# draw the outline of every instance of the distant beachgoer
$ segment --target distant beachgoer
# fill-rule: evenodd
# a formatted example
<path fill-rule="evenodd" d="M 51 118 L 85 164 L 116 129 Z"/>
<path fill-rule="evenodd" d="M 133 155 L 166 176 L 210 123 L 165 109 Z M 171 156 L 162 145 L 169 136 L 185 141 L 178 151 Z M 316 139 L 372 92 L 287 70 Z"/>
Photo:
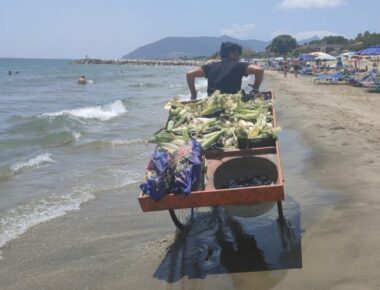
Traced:
<path fill-rule="evenodd" d="M 10 69 L 8 72 L 8 75 L 11 75 L 12 73 Z"/>
<path fill-rule="evenodd" d="M 78 80 L 78 84 L 83 85 L 87 84 L 86 83 L 86 80 L 85 75 L 82 75 Z"/>
<path fill-rule="evenodd" d="M 298 60 L 294 60 L 293 65 L 294 74 L 296 78 L 298 78 L 298 74 L 299 70 L 300 67 L 299 62 Z"/>
<path fill-rule="evenodd" d="M 283 69 L 284 77 L 287 77 L 288 67 L 288 63 L 287 59 L 285 59 L 283 65 Z"/>
<path fill-rule="evenodd" d="M 253 85 L 249 85 L 258 90 L 263 79 L 264 74 L 264 70 L 259 66 L 240 61 L 242 52 L 242 47 L 238 44 L 230 42 L 224 42 L 221 44 L 220 53 L 221 61 L 213 62 L 194 69 L 187 72 L 186 76 L 189 89 L 191 93 L 191 100 L 197 100 L 197 92 L 195 86 L 195 78 L 200 77 L 204 77 L 208 79 L 207 93 L 210 95 L 217 90 L 218 90 L 222 93 L 234 94 L 241 90 L 242 76 L 255 75 L 255 81 Z"/>
<path fill-rule="evenodd" d="M 336 69 L 337 71 L 341 69 L 343 66 L 343 62 L 341 57 L 339 57 L 337 58 Z"/>

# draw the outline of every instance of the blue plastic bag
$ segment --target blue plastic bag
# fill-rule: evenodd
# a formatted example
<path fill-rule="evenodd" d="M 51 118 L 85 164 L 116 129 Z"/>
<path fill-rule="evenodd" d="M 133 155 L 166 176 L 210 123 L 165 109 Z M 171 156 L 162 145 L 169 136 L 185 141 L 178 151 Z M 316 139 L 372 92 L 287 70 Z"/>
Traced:
<path fill-rule="evenodd" d="M 154 200 L 158 201 L 169 191 L 172 185 L 173 174 L 172 170 L 170 166 L 170 156 L 168 152 L 163 152 L 155 151 L 152 155 L 151 159 L 147 168 L 147 173 L 146 182 L 140 185 L 140 187 L 144 194 L 151 196 Z"/>
<path fill-rule="evenodd" d="M 173 162 L 173 172 L 174 176 L 173 185 L 171 191 L 174 193 L 178 193 L 185 194 L 187 197 L 191 192 L 193 190 L 198 190 L 200 185 L 202 169 L 202 148 L 200 144 L 195 140 L 191 140 L 188 144 L 184 145 L 174 153 Z"/>

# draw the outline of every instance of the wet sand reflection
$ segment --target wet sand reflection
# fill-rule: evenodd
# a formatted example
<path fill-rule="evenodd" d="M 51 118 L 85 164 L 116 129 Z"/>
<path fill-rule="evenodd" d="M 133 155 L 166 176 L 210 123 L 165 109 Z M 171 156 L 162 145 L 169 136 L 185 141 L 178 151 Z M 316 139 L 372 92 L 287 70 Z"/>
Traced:
<path fill-rule="evenodd" d="M 288 195 L 283 203 L 285 219 L 278 219 L 277 207 L 272 208 L 267 214 L 253 218 L 243 218 L 231 217 L 221 208 L 216 208 L 206 212 L 198 212 L 191 225 L 187 230 L 177 234 L 176 238 L 168 249 L 166 255 L 154 274 L 155 278 L 173 283 L 184 277 L 191 279 L 204 279 L 207 275 L 252 272 L 298 268 L 302 267 L 300 212 L 299 204 Z"/>

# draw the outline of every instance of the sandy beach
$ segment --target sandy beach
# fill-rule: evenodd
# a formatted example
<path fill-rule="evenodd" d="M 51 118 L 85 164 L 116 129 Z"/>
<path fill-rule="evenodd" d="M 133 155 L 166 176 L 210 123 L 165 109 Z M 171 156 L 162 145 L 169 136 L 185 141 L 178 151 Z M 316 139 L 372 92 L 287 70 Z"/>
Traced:
<path fill-rule="evenodd" d="M 380 165 L 380 119 L 377 110 L 380 104 L 379 95 L 365 93 L 363 89 L 342 85 L 314 85 L 310 77 L 295 78 L 291 73 L 286 79 L 278 72 L 266 71 L 264 87 L 275 92 L 279 125 L 284 129 L 280 138 L 286 186 L 285 216 L 288 220 L 293 239 L 285 250 L 281 248 L 280 235 L 277 230 L 275 209 L 260 218 L 235 224 L 218 225 L 213 216 L 207 216 L 191 231 L 185 235 L 177 233 L 167 212 L 142 213 L 137 201 L 139 182 L 97 194 L 95 199 L 84 203 L 79 210 L 30 228 L 26 233 L 8 243 L 1 249 L 0 270 L 0 289 L 247 289 L 380 289 L 378 271 L 380 264 L 380 234 L 377 227 L 377 221 L 380 217 L 379 179 Z M 224 234 L 223 241 L 234 240 L 239 250 L 234 251 L 224 242 L 219 242 L 220 234 Z M 152 147 L 146 147 L 147 152 L 152 152 Z M 140 162 L 145 163 L 146 155 Z M 206 255 L 203 250 L 206 244 Z"/>
<path fill-rule="evenodd" d="M 275 72 L 267 72 L 268 78 L 273 78 L 273 89 L 277 92 L 279 107 L 283 108 L 282 124 L 300 131 L 314 151 L 313 157 L 308 165 L 307 173 L 312 179 L 329 188 L 333 188 L 342 193 L 343 199 L 322 216 L 317 226 L 311 228 L 303 237 L 303 270 L 289 271 L 275 289 L 380 289 L 380 280 L 378 276 L 380 239 L 376 221 L 380 218 L 379 207 L 379 195 L 380 181 L 378 177 L 380 156 L 380 120 L 377 111 L 380 102 L 378 95 L 365 93 L 362 89 L 343 85 L 313 85 L 310 78 L 295 79 L 291 74 L 287 79 Z"/>

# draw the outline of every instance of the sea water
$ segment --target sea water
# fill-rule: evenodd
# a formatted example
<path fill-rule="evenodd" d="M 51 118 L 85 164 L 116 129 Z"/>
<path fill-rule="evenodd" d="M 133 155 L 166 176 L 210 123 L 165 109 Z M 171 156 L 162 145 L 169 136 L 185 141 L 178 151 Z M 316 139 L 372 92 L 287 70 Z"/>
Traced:
<path fill-rule="evenodd" d="M 33 226 L 62 215 L 73 210 L 80 210 L 81 204 L 96 198 L 98 194 L 143 180 L 148 159 L 154 149 L 153 145 L 146 145 L 144 141 L 163 125 L 167 116 L 163 106 L 173 95 L 185 99 L 190 98 L 185 76 L 190 67 L 180 66 L 116 65 L 85 65 L 73 64 L 68 60 L 10 59 L 0 59 L 0 248 Z M 207 81 L 203 79 L 196 82 L 200 97 L 206 96 Z M 87 85 L 78 85 L 77 80 L 80 75 L 86 75 Z"/>
<path fill-rule="evenodd" d="M 162 106 L 173 96 L 187 97 L 185 74 L 189 67 L 115 65 L 83 65 L 73 64 L 68 60 L 5 59 L 0 59 L 0 247 L 24 232 L 29 228 L 42 222 L 63 215 L 70 210 L 79 210 L 81 204 L 96 197 L 97 192 L 102 192 L 144 179 L 144 168 L 152 148 L 143 142 L 164 123 L 166 113 Z M 85 75 L 88 81 L 86 85 L 78 85 L 77 80 L 80 75 Z M 198 84 L 201 96 L 205 91 L 205 81 Z"/>

